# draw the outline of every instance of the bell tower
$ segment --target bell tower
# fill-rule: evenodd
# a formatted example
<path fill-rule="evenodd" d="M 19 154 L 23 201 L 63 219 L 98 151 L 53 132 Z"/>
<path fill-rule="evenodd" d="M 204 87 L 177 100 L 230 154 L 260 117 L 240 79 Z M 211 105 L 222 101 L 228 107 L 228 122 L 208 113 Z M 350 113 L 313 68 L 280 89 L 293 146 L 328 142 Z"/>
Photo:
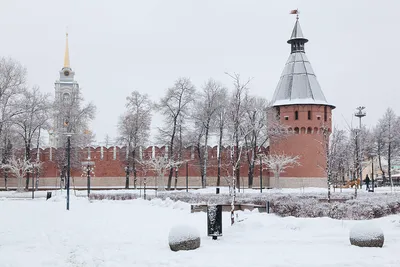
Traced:
<path fill-rule="evenodd" d="M 279 116 L 280 121 L 288 127 L 289 134 L 288 137 L 280 140 L 271 141 L 270 146 L 270 153 L 282 153 L 293 156 L 300 156 L 300 166 L 288 169 L 280 175 L 280 180 L 279 184 L 283 187 L 327 187 L 327 180 L 325 172 L 326 161 L 324 141 L 324 131 L 330 132 L 332 128 L 332 110 L 336 107 L 328 103 L 317 80 L 316 76 L 306 55 L 305 50 L 305 44 L 309 41 L 304 37 L 297 15 L 295 24 L 290 38 L 287 42 L 291 47 L 291 51 L 273 96 L 272 102 Z M 271 180 L 271 186 L 275 185 L 276 181 Z"/>
<path fill-rule="evenodd" d="M 55 109 L 59 112 L 56 112 L 55 114 L 52 131 L 51 129 L 50 134 L 50 146 L 57 147 L 63 146 L 62 139 L 63 141 L 62 135 L 66 130 L 64 126 L 65 119 L 65 110 L 61 110 L 66 107 L 74 108 L 70 106 L 75 104 L 73 103 L 79 104 L 79 86 L 78 82 L 74 80 L 75 73 L 70 66 L 69 50 L 68 39 L 68 33 L 66 33 L 66 41 L 64 57 L 64 64 L 62 68 L 59 72 L 59 79 L 55 83 L 55 101 L 56 105 Z"/>

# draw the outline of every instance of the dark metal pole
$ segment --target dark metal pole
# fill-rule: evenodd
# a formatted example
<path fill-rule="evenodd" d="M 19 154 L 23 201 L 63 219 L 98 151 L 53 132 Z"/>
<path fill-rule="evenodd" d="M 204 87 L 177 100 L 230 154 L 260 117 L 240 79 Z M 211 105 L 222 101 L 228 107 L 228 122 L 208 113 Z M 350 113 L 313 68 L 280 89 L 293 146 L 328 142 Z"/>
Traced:
<path fill-rule="evenodd" d="M 371 176 L 372 180 L 372 192 L 374 192 L 374 159 L 372 155 L 372 172 Z"/>
<path fill-rule="evenodd" d="M 361 130 L 362 132 L 361 126 L 362 128 L 361 122 L 361 118 L 362 118 L 360 115 L 359 120 L 359 161 L 360 159 L 359 163 L 359 167 L 360 167 L 359 171 L 360 175 L 359 173 L 360 179 L 360 189 L 362 189 L 362 180 L 363 182 L 362 177 L 362 155 L 361 138 Z"/>
<path fill-rule="evenodd" d="M 260 157 L 260 193 L 262 193 L 263 182 L 262 184 L 263 181 L 262 180 L 262 157 Z"/>
<path fill-rule="evenodd" d="M 70 192 L 70 151 L 71 147 L 70 140 L 70 136 L 68 136 L 67 139 L 67 210 L 69 210 Z"/>
<path fill-rule="evenodd" d="M 143 184 L 144 188 L 144 198 L 146 201 L 146 190 L 147 178 L 145 175 L 144 180 L 144 186 Z"/>
<path fill-rule="evenodd" d="M 88 163 L 87 168 L 87 187 L 88 199 L 90 195 L 90 166 Z"/>
<path fill-rule="evenodd" d="M 186 162 L 186 192 L 188 192 L 188 162 Z"/>
<path fill-rule="evenodd" d="M 34 167 L 32 169 L 32 199 L 34 199 L 35 186 L 34 171 Z M 33 164 L 31 165 L 34 166 Z"/>

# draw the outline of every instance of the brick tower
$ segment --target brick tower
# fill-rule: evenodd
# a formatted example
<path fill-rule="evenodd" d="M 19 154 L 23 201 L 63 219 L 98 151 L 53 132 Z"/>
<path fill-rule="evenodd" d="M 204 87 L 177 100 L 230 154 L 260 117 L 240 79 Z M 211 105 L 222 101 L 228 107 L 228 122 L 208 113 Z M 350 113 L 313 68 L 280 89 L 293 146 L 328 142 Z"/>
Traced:
<path fill-rule="evenodd" d="M 289 134 L 287 138 L 271 142 L 270 147 L 271 153 L 284 153 L 288 155 L 299 155 L 301 166 L 290 168 L 280 175 L 280 186 L 285 187 L 303 187 L 301 186 L 324 187 L 328 184 L 324 168 L 326 164 L 323 141 L 323 129 L 331 130 L 332 115 L 332 111 L 335 107 L 327 102 L 319 84 L 309 61 L 306 56 L 304 48 L 308 40 L 304 37 L 297 17 L 290 39 L 286 42 L 291 45 L 291 52 L 285 66 L 274 94 L 272 102 L 282 123 L 288 126 Z M 271 178 L 271 186 L 277 185 L 275 181 Z"/>

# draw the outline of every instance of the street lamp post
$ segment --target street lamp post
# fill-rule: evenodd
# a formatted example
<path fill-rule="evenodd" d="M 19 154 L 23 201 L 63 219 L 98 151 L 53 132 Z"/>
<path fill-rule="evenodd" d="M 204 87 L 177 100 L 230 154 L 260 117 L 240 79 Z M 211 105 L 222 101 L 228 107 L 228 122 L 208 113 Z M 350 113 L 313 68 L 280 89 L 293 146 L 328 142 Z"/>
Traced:
<path fill-rule="evenodd" d="M 90 167 L 94 165 L 94 162 L 92 161 L 90 161 L 90 157 L 88 157 L 88 161 L 86 161 L 82 162 L 83 169 L 83 173 L 82 176 L 85 175 L 86 175 L 87 179 L 87 189 L 88 199 L 90 195 L 91 183 L 91 174 L 95 175 L 94 174 L 94 167 Z"/>
<path fill-rule="evenodd" d="M 35 185 L 35 181 L 34 177 L 35 171 L 34 173 L 35 167 L 34 163 L 32 163 L 32 199 L 34 199 Z"/>
<path fill-rule="evenodd" d="M 263 183 L 262 178 L 262 158 L 260 155 L 260 192 L 261 194 L 263 189 L 263 185 L 262 181 Z"/>
<path fill-rule="evenodd" d="M 360 189 L 362 189 L 362 158 L 361 139 L 361 132 L 362 126 L 361 119 L 366 116 L 366 112 L 362 110 L 366 109 L 365 108 L 364 106 L 360 106 L 355 109 L 359 110 L 355 113 L 355 116 L 359 118 L 359 130 L 357 134 L 358 145 L 358 149 L 357 153 L 359 169 L 360 185 Z"/>
<path fill-rule="evenodd" d="M 372 162 L 371 163 L 372 167 L 371 165 L 372 171 L 371 176 L 372 182 L 371 180 L 372 184 L 372 192 L 374 192 L 375 185 L 374 182 L 375 178 L 374 177 L 374 156 L 376 155 L 372 154 L 370 155 L 371 157 Z"/>
<path fill-rule="evenodd" d="M 67 210 L 69 210 L 70 194 L 70 159 L 71 141 L 71 134 L 67 134 Z"/>

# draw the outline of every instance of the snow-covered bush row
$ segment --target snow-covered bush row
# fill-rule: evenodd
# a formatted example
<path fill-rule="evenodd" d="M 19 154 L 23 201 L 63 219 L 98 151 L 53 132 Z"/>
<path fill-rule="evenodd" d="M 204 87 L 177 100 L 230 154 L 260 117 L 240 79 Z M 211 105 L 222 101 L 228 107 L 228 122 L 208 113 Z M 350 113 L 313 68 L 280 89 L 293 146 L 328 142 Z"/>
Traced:
<path fill-rule="evenodd" d="M 130 200 L 139 198 L 139 195 L 137 194 L 125 193 L 109 194 L 93 193 L 89 196 L 90 201 L 91 200 Z"/>
<path fill-rule="evenodd" d="M 268 200 L 270 203 L 270 211 L 280 216 L 309 217 L 328 217 L 336 219 L 369 219 L 383 217 L 388 215 L 400 213 L 400 194 L 360 194 L 357 199 L 353 199 L 353 195 L 349 193 L 332 193 L 333 202 L 329 203 L 326 202 L 326 194 L 320 193 L 289 194 L 281 193 L 265 193 L 261 194 L 249 193 L 238 193 L 236 199 L 236 203 L 241 204 L 247 204 L 266 205 Z M 157 196 L 151 195 L 146 196 L 148 200 L 157 199 L 166 200 L 179 201 L 191 204 L 230 204 L 232 198 L 227 194 L 207 194 L 191 193 L 179 192 L 167 192 L 159 193 Z M 139 194 L 131 193 L 116 193 L 112 194 L 92 194 L 89 199 L 96 200 L 108 199 L 111 200 L 127 200 L 140 198 Z"/>
<path fill-rule="evenodd" d="M 269 200 L 271 212 L 281 216 L 308 217 L 328 217 L 336 219 L 351 219 L 355 220 L 376 218 L 383 217 L 388 215 L 400 213 L 400 199 L 398 194 L 369 194 L 361 195 L 356 199 L 352 199 L 352 194 L 335 194 L 332 196 L 333 202 L 327 203 L 325 194 L 314 194 L 238 194 L 236 200 L 238 204 L 252 203 L 250 204 L 265 205 Z M 204 194 L 188 193 L 175 193 L 167 192 L 156 196 L 164 200 L 168 198 L 175 201 L 180 201 L 192 204 L 229 204 L 232 198 L 227 195 Z"/>

